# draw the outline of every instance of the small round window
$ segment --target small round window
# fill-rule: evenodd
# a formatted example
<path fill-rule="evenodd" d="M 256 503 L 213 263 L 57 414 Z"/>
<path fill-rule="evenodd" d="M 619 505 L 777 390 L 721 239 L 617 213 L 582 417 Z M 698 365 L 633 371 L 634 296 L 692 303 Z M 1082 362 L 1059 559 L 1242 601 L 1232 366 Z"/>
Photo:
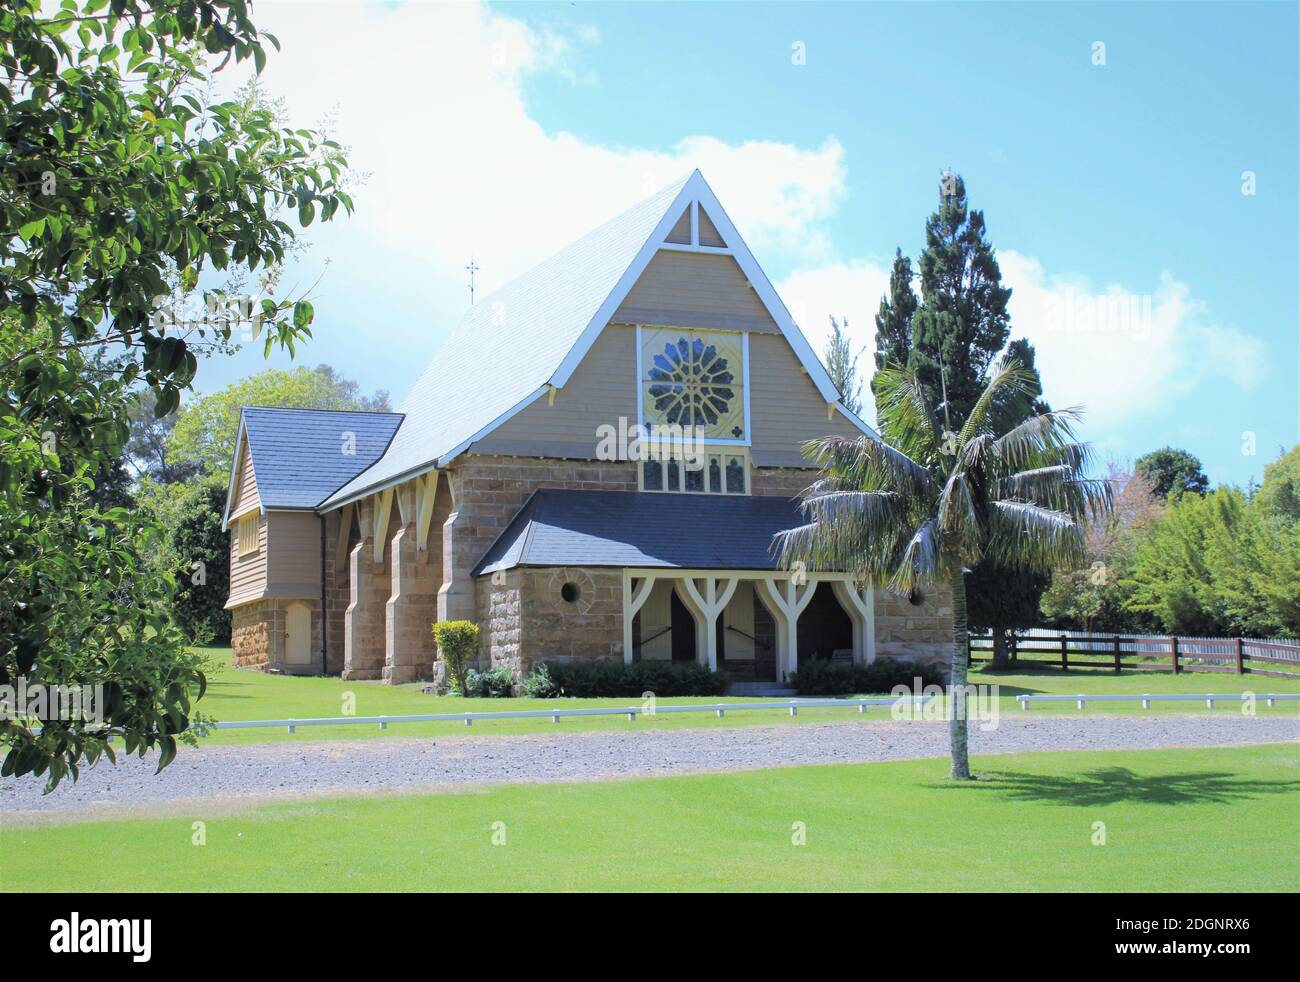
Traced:
<path fill-rule="evenodd" d="M 575 603 L 581 598 L 581 588 L 575 583 L 570 581 L 563 584 L 560 590 L 560 595 L 563 600 L 568 603 Z"/>

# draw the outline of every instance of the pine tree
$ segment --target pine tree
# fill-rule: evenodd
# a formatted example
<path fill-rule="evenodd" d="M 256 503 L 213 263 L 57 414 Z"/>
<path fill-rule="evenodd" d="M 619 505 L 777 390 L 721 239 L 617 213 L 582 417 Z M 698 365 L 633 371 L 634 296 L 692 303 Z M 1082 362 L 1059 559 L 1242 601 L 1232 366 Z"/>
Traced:
<path fill-rule="evenodd" d="M 875 361 L 877 372 L 891 364 L 906 366 L 912 344 L 912 321 L 918 306 L 918 301 L 912 287 L 913 272 L 910 259 L 902 254 L 901 249 L 897 249 L 890 276 L 889 294 L 881 298 L 879 311 L 875 318 L 876 330 L 876 342 Z M 875 392 L 875 380 L 873 375 L 871 391 Z"/>
<path fill-rule="evenodd" d="M 862 383 L 858 377 L 857 364 L 861 352 L 854 353 L 847 333 L 848 321 L 846 316 L 842 324 L 832 315 L 830 319 L 832 330 L 825 351 L 826 368 L 839 394 L 842 405 L 854 415 L 860 415 L 862 407 L 861 393 Z"/>
<path fill-rule="evenodd" d="M 1007 343 L 1010 332 L 1007 305 L 1012 291 L 1002 286 L 1000 271 L 992 246 L 985 238 L 984 213 L 969 209 L 963 180 L 956 174 L 945 174 L 940 186 L 940 205 L 926 222 L 926 247 L 918 261 L 922 295 L 921 303 L 912 320 L 911 347 L 907 366 L 918 374 L 932 402 L 944 402 L 942 420 L 948 429 L 959 430 L 983 389 L 988 368 Z"/>

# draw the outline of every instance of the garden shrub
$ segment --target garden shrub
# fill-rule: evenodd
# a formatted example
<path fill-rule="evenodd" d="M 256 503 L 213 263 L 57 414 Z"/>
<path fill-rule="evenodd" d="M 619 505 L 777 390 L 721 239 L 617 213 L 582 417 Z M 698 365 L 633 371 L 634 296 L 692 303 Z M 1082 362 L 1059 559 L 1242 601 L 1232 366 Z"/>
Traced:
<path fill-rule="evenodd" d="M 535 698 L 568 697 L 639 697 L 647 691 L 660 697 L 679 696 L 709 696 L 722 695 L 730 684 L 726 672 L 712 672 L 700 665 L 644 661 L 628 665 L 616 661 L 596 660 L 590 661 L 545 664 L 537 666 L 523 684 L 524 693 Z"/>
<path fill-rule="evenodd" d="M 789 676 L 789 685 L 797 690 L 800 695 L 842 695 L 860 693 L 878 693 L 887 694 L 897 685 L 912 687 L 919 676 L 922 686 L 933 684 L 944 685 L 946 681 L 942 666 L 906 659 L 885 658 L 867 665 L 852 665 L 823 660 L 812 660 L 801 663 L 797 671 Z"/>
<path fill-rule="evenodd" d="M 530 698 L 553 698 L 559 695 L 555 681 L 547 664 L 543 663 L 538 665 L 522 680 L 520 688 L 522 697 Z"/>
<path fill-rule="evenodd" d="M 466 674 L 465 686 L 461 693 L 465 696 L 483 698 L 499 698 L 511 696 L 517 679 L 514 669 L 509 666 L 504 665 L 481 672 L 470 668 Z"/>
<path fill-rule="evenodd" d="M 473 659 L 477 652 L 479 628 L 471 621 L 459 620 L 455 621 L 436 622 L 433 626 L 433 632 L 439 656 L 446 666 L 447 678 L 452 689 L 462 693 L 466 692 L 468 663 Z"/>

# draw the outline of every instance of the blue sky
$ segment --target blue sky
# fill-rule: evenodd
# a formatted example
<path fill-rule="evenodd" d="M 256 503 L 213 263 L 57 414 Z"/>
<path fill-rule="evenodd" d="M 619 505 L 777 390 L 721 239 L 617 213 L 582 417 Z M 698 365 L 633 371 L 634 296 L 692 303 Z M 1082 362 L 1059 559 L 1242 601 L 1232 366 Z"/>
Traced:
<path fill-rule="evenodd" d="M 257 4 L 258 18 L 285 46 L 265 77 L 302 125 L 334 109 L 338 135 L 370 178 L 357 192 L 357 217 L 313 232 L 313 248 L 285 280 L 287 289 L 316 280 L 317 336 L 300 357 L 308 365 L 322 360 L 399 401 L 467 302 L 463 265 L 474 255 L 484 289 L 504 281 L 681 173 L 700 167 L 815 346 L 819 347 L 828 313 L 847 314 L 860 344 L 871 344 L 870 324 L 895 246 L 916 257 L 943 168 L 963 174 L 974 206 L 983 209 L 1013 297 L 1013 336 L 1028 336 L 1038 348 L 1048 397 L 1054 404 L 1088 403 L 1085 436 L 1118 461 L 1171 442 L 1199 455 L 1213 480 L 1245 483 L 1300 433 L 1300 101 L 1300 22 L 1295 4 L 618 4 Z M 250 349 L 228 363 L 208 362 L 199 373 L 206 391 L 264 366 Z M 1255 195 L 1243 195 L 1243 171 L 1254 172 Z M 1095 65 L 1094 42 L 1105 44 L 1105 65 Z"/>

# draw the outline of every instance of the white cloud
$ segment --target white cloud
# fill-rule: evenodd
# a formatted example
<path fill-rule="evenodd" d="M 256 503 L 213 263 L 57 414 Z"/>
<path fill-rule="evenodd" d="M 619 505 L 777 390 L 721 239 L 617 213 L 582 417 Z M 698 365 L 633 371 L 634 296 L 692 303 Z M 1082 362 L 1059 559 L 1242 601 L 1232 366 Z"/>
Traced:
<path fill-rule="evenodd" d="M 1207 381 L 1221 381 L 1243 387 L 1259 384 L 1268 371 L 1262 343 L 1237 329 L 1213 323 L 1203 304 L 1193 298 L 1191 287 L 1165 272 L 1152 290 L 1143 294 L 1119 285 L 1096 288 L 1080 275 L 1049 273 L 1038 260 L 1012 250 L 1000 250 L 999 260 L 1005 284 L 1011 287 L 1012 337 L 1026 337 L 1035 345 L 1037 362 L 1049 400 L 1056 406 L 1084 405 L 1089 432 L 1107 431 L 1142 414 L 1165 407 Z M 776 286 L 815 350 L 822 353 L 829 330 L 828 315 L 848 316 L 853 345 L 874 350 L 874 315 L 888 286 L 889 266 L 862 259 L 798 270 Z M 869 353 L 858 365 L 868 379 L 874 368 Z M 866 391 L 867 419 L 875 418 Z"/>
<path fill-rule="evenodd" d="M 823 357 L 830 330 L 829 317 L 834 316 L 843 323 L 847 319 L 849 337 L 854 350 L 864 349 L 858 361 L 859 377 L 862 381 L 863 417 L 868 423 L 874 423 L 875 415 L 869 385 L 870 377 L 874 370 L 874 318 L 889 282 L 889 269 L 866 259 L 798 269 L 775 286 L 777 290 L 814 350 Z"/>
<path fill-rule="evenodd" d="M 834 137 L 813 148 L 755 139 L 731 145 L 708 135 L 687 135 L 669 149 L 601 145 L 568 132 L 548 130 L 529 113 L 524 87 L 536 73 L 554 73 L 577 84 L 599 84 L 583 64 L 583 50 L 601 40 L 595 28 L 535 30 L 520 20 L 471 4 L 405 4 L 394 8 L 339 0 L 327 3 L 258 3 L 258 24 L 281 37 L 285 50 L 271 56 L 264 79 L 271 93 L 284 96 L 296 125 L 308 124 L 337 108 L 337 137 L 352 147 L 352 164 L 372 176 L 358 192 L 356 216 L 312 231 L 320 247 L 309 255 L 303 277 L 309 284 L 327 254 L 337 260 L 323 282 L 321 341 L 331 340 L 331 354 L 365 375 L 378 342 L 425 344 L 396 367 L 389 358 L 380 381 L 400 395 L 436 345 L 433 335 L 457 320 L 466 298 L 464 266 L 472 255 L 480 267 L 478 287 L 490 291 L 590 229 L 697 166 L 704 171 L 754 251 L 793 263 L 796 270 L 776 286 L 817 352 L 823 350 L 830 315 L 847 316 L 855 345 L 868 349 L 859 365 L 865 378 L 872 372 L 873 318 L 888 281 L 888 261 L 838 258 L 825 228 L 845 197 L 846 160 Z M 1082 278 L 1048 271 L 1033 257 L 1005 249 L 999 254 L 1005 279 L 1012 288 L 1013 335 L 1032 339 L 1052 404 L 1086 403 L 1092 432 L 1165 405 L 1209 378 L 1250 386 L 1266 371 L 1261 344 L 1232 327 L 1214 324 L 1188 285 L 1166 275 L 1142 297 L 1137 286 L 1095 288 Z M 1123 319 L 1135 298 L 1137 319 Z"/>
<path fill-rule="evenodd" d="M 1203 303 L 1193 298 L 1191 287 L 1166 271 L 1146 294 L 1117 284 L 1097 289 L 1081 276 L 1050 274 L 1039 261 L 1010 249 L 998 253 L 1004 280 L 1014 290 L 1010 305 L 1014 336 L 1026 336 L 1036 348 L 1038 365 L 1049 397 L 1055 406 L 1086 405 L 1089 424 L 1104 429 L 1165 406 L 1204 383 L 1218 380 L 1244 387 L 1259 384 L 1267 372 L 1263 345 L 1236 328 L 1213 323 Z"/>
<path fill-rule="evenodd" d="M 529 75 L 548 71 L 578 81 L 591 81 L 580 60 L 583 47 L 600 41 L 595 29 L 579 28 L 568 34 L 532 29 L 522 21 L 470 4 L 406 5 L 393 9 L 339 2 L 328 4 L 258 4 L 259 25 L 284 39 L 284 51 L 271 58 L 264 78 L 271 92 L 285 96 L 295 118 L 311 121 L 337 106 L 337 137 L 353 148 L 352 163 L 372 176 L 358 194 L 358 215 L 346 224 L 349 237 L 362 236 L 409 255 L 416 270 L 450 270 L 457 283 L 471 254 L 481 268 L 480 285 L 490 291 L 610 217 L 698 166 L 719 190 L 730 213 L 755 246 L 777 242 L 788 254 L 816 258 L 830 252 L 819 224 L 835 209 L 844 189 L 843 150 L 834 139 L 810 150 L 764 140 L 731 145 L 706 135 L 687 136 L 668 151 L 598 145 L 569 133 L 548 131 L 530 115 L 523 90 Z"/>

